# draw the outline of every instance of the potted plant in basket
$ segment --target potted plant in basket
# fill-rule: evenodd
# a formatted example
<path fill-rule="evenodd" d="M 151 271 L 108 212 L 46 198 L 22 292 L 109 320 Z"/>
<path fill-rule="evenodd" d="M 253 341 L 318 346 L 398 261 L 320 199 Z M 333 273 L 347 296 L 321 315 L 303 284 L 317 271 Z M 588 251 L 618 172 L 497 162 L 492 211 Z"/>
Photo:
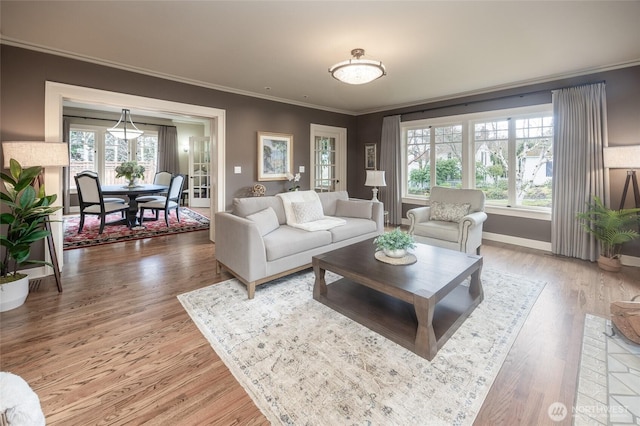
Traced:
<path fill-rule="evenodd" d="M 115 178 L 125 177 L 128 183 L 128 187 L 132 188 L 136 186 L 136 179 L 144 177 L 145 168 L 141 165 L 140 165 L 135 161 L 128 161 L 123 163 L 115 168 L 116 174 Z"/>
<path fill-rule="evenodd" d="M 378 250 L 382 250 L 386 256 L 396 258 L 404 257 L 407 253 L 407 249 L 411 248 L 415 248 L 415 241 L 412 235 L 402 231 L 398 228 L 380 235 L 373 240 Z"/>
<path fill-rule="evenodd" d="M 38 260 L 30 260 L 30 250 L 33 243 L 47 237 L 51 233 L 41 227 L 48 216 L 62 207 L 50 205 L 57 199 L 57 195 L 45 195 L 44 185 L 40 186 L 37 193 L 32 184 L 41 172 L 43 167 L 37 166 L 23 169 L 16 160 L 10 159 L 10 174 L 0 173 L 6 192 L 0 190 L 0 199 L 8 208 L 10 212 L 0 214 L 0 225 L 6 225 L 8 229 L 0 235 L 0 246 L 4 247 L 4 253 L 0 262 L 0 311 L 12 309 L 21 305 L 25 301 L 28 294 L 28 275 L 16 272 L 19 266 L 25 264 L 44 264 L 52 266 L 49 262 Z"/>
<path fill-rule="evenodd" d="M 599 241 L 601 248 L 601 252 L 598 261 L 599 267 L 605 270 L 616 272 L 621 269 L 620 256 L 620 252 L 622 244 L 639 237 L 640 234 L 632 227 L 640 223 L 640 208 L 615 210 L 607 208 L 598 197 L 594 197 L 594 201 L 587 204 L 588 208 L 585 212 L 576 214 L 576 217 L 583 222 L 582 225 L 585 231 L 593 235 Z"/>

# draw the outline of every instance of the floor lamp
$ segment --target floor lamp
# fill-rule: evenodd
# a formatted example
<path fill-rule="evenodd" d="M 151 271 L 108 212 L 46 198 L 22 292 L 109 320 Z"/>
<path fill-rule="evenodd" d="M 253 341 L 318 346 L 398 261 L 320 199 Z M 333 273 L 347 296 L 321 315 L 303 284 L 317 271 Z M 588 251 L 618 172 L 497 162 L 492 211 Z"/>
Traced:
<path fill-rule="evenodd" d="M 633 146 L 627 146 L 605 147 L 603 151 L 604 166 L 607 168 L 612 168 L 627 169 L 627 174 L 620 205 L 620 211 L 624 208 L 626 198 L 630 183 L 632 183 L 636 208 L 640 208 L 640 192 L 635 169 L 640 169 L 640 144 Z"/>
<path fill-rule="evenodd" d="M 9 169 L 10 159 L 16 160 L 23 167 L 42 166 L 43 170 L 34 182 L 35 189 L 44 184 L 44 168 L 49 167 L 64 167 L 69 165 L 68 143 L 22 141 L 11 141 L 2 143 L 4 169 Z M 55 279 L 58 291 L 62 293 L 62 288 L 59 265 L 58 259 L 51 230 L 50 220 L 44 220 L 44 229 L 50 232 L 47 238 L 47 243 L 51 260 L 53 266 Z"/>

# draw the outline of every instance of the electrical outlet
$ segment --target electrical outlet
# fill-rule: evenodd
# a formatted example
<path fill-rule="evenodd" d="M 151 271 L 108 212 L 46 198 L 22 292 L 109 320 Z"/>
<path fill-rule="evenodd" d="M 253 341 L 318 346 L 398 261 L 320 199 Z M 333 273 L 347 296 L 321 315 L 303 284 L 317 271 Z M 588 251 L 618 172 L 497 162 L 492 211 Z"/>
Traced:
<path fill-rule="evenodd" d="M 299 166 L 299 171 L 300 173 L 304 173 L 305 171 L 305 166 Z"/>

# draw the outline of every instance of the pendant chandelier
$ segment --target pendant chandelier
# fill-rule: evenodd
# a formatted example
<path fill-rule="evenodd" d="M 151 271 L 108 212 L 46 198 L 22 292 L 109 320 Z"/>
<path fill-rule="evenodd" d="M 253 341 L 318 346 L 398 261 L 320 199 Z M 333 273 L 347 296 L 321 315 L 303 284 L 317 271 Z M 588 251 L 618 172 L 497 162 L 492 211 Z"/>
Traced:
<path fill-rule="evenodd" d="M 128 140 L 135 139 L 144 134 L 144 132 L 140 130 L 136 127 L 132 121 L 131 116 L 129 109 L 122 109 L 122 113 L 120 118 L 114 127 L 110 128 L 107 130 L 110 134 L 119 139 L 124 139 Z M 128 118 L 130 128 L 127 128 L 127 114 Z"/>
<path fill-rule="evenodd" d="M 368 83 L 381 77 L 386 75 L 386 70 L 381 61 L 362 59 L 361 58 L 365 53 L 364 49 L 357 48 L 350 51 L 353 58 L 336 64 L 329 68 L 331 75 L 338 80 L 346 83 L 356 85 Z"/>

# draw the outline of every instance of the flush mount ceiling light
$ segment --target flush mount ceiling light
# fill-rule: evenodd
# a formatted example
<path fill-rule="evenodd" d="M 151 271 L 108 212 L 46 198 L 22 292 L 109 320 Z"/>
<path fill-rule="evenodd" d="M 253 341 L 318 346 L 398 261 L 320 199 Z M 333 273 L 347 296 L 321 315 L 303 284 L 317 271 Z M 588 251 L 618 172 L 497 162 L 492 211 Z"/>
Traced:
<path fill-rule="evenodd" d="M 351 51 L 353 58 L 333 65 L 329 70 L 332 76 L 338 80 L 346 83 L 356 85 L 368 83 L 381 77 L 387 74 L 384 66 L 381 61 L 362 59 L 361 58 L 365 53 L 364 49 L 357 48 Z"/>
<path fill-rule="evenodd" d="M 114 127 L 110 128 L 107 130 L 110 134 L 119 139 L 135 139 L 145 133 L 136 127 L 132 121 L 129 109 L 123 109 L 121 116 L 119 120 Z M 130 127 L 131 128 L 127 129 L 127 114 L 128 118 Z"/>

